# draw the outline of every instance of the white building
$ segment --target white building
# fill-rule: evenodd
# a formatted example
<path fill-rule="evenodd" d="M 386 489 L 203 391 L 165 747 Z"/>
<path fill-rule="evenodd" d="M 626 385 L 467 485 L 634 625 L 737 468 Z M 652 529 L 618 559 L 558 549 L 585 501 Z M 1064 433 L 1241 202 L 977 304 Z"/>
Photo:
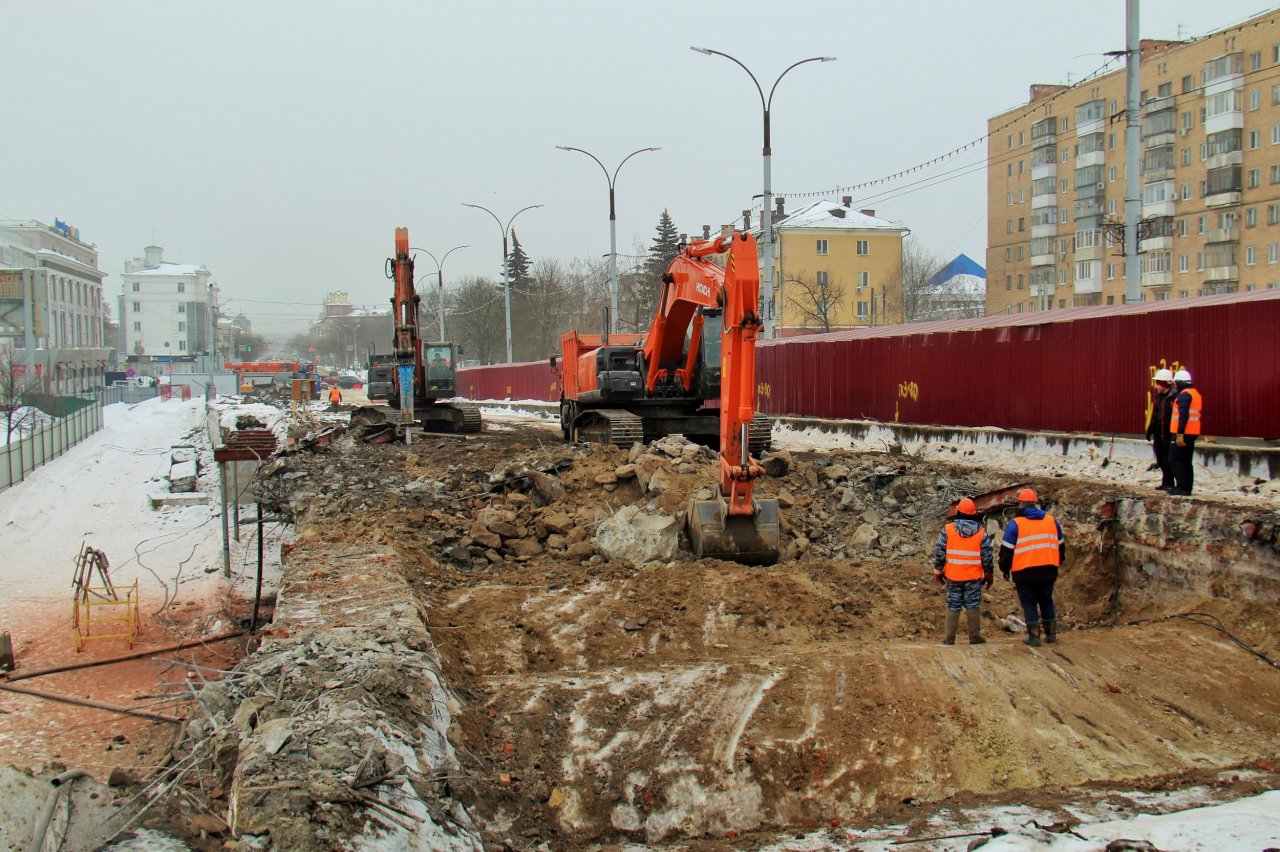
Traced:
<path fill-rule="evenodd" d="M 46 391 L 69 394 L 102 384 L 105 371 L 113 357 L 114 341 L 107 339 L 107 305 L 103 297 L 103 273 L 98 267 L 97 247 L 80 241 L 78 230 L 56 219 L 53 226 L 32 220 L 0 222 L 0 348 L 12 350 L 14 361 L 24 375 L 29 368 Z"/>
<path fill-rule="evenodd" d="M 126 261 L 122 282 L 120 321 L 123 353 L 130 364 L 145 365 L 179 361 L 193 362 L 201 355 L 215 356 L 215 332 L 218 313 L 218 288 L 206 266 L 163 261 L 163 248 L 149 245 L 144 251 L 144 258 Z"/>

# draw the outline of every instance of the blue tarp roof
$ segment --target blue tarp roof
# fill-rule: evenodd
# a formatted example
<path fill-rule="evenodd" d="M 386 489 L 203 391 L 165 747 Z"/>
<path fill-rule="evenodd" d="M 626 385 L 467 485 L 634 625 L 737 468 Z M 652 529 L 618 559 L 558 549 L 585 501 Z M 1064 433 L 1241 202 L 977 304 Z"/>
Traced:
<path fill-rule="evenodd" d="M 958 275 L 971 275 L 985 280 L 986 274 L 984 268 L 965 254 L 961 253 L 930 279 L 929 286 L 934 286 L 950 280 Z"/>

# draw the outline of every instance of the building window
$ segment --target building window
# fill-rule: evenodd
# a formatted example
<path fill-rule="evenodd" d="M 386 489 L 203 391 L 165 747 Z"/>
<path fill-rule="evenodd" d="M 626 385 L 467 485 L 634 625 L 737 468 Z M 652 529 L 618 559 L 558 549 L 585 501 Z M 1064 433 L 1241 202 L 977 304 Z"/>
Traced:
<path fill-rule="evenodd" d="M 1017 258 L 1020 262 L 1025 259 L 1024 248 L 1026 248 L 1022 245 L 1017 246 Z"/>
<path fill-rule="evenodd" d="M 185 350 L 185 346 L 186 342 L 185 340 L 180 340 L 179 343 L 179 349 L 181 350 Z"/>
<path fill-rule="evenodd" d="M 860 289 L 869 285 L 869 272 L 865 271 L 861 271 L 857 273 L 857 287 Z"/>
<path fill-rule="evenodd" d="M 1018 192 L 1018 203 L 1020 204 L 1025 202 L 1025 188 L 1020 188 Z"/>
<path fill-rule="evenodd" d="M 1257 111 L 1260 107 L 1260 100 L 1261 94 L 1259 90 L 1255 90 L 1250 93 L 1249 101 L 1250 103 L 1250 111 Z"/>
<path fill-rule="evenodd" d="M 1109 182 L 1115 182 L 1117 178 L 1117 167 L 1113 165 L 1109 170 Z"/>
<path fill-rule="evenodd" d="M 1188 257 L 1185 253 L 1179 256 L 1179 273 L 1185 273 L 1189 271 Z"/>
<path fill-rule="evenodd" d="M 1191 75 L 1187 75 L 1181 78 L 1181 92 L 1186 93 L 1191 92 L 1195 87 L 1194 77 Z"/>
<path fill-rule="evenodd" d="M 1012 262 L 1012 247 L 1006 247 L 1005 252 L 1005 262 Z"/>
<path fill-rule="evenodd" d="M 1011 292 L 1012 288 L 1012 275 L 1006 275 L 1006 290 Z"/>
<path fill-rule="evenodd" d="M 1181 152 L 1181 164 L 1184 166 L 1189 166 L 1191 162 L 1191 149 L 1188 147 L 1184 147 Z"/>
<path fill-rule="evenodd" d="M 185 309 L 186 307 L 185 303 L 177 303 L 177 313 L 186 313 Z"/>
<path fill-rule="evenodd" d="M 141 312 L 141 303 L 136 301 L 132 303 L 132 312 Z"/>
<path fill-rule="evenodd" d="M 140 292 L 140 282 L 133 282 L 131 286 L 132 292 Z M 1280 128 L 1280 125 L 1277 125 L 1277 128 Z"/>
<path fill-rule="evenodd" d="M 1025 217 L 1018 217 L 1018 231 L 1021 232 L 1025 231 Z"/>
<path fill-rule="evenodd" d="M 1190 183 L 1183 183 L 1181 187 L 1181 200 L 1189 200 L 1191 196 L 1190 187 Z"/>
<path fill-rule="evenodd" d="M 1019 175 L 1024 174 L 1024 166 L 1025 160 L 1019 159 L 1017 164 L 1018 168 L 1017 170 Z"/>
<path fill-rule="evenodd" d="M 185 283 L 179 282 L 177 285 L 177 293 L 185 293 Z"/>
<path fill-rule="evenodd" d="M 1009 162 L 1007 165 L 1007 177 L 1013 177 L 1013 163 Z"/>
<path fill-rule="evenodd" d="M 1200 157 L 1201 161 L 1207 160 L 1208 154 L 1208 147 L 1206 143 L 1202 143 L 1200 147 Z"/>
<path fill-rule="evenodd" d="M 1061 162 L 1064 163 L 1068 162 L 1068 155 L 1069 153 L 1067 147 L 1064 145 L 1061 151 Z"/>
<path fill-rule="evenodd" d="M 1254 150 L 1260 147 L 1260 131 L 1256 130 L 1250 130 L 1248 134 L 1248 144 L 1249 150 Z"/>
<path fill-rule="evenodd" d="M 1013 144 L 1013 136 L 1009 135 L 1007 140 L 1008 144 L 1007 147 L 1012 150 Z"/>
<path fill-rule="evenodd" d="M 1280 262 L 1280 243 L 1268 243 L 1268 263 L 1273 264 Z"/>
<path fill-rule="evenodd" d="M 1065 285 L 1067 282 L 1067 270 L 1063 268 L 1059 270 L 1059 285 Z"/>
<path fill-rule="evenodd" d="M 1020 273 L 1017 276 L 1017 289 L 1020 290 L 1024 289 L 1024 274 Z"/>
<path fill-rule="evenodd" d="M 1019 131 L 1019 139 L 1018 143 L 1020 146 L 1025 144 L 1025 131 Z M 1021 172 L 1021 166 L 1020 169 Z"/>
<path fill-rule="evenodd" d="M 1007 233 L 1012 234 L 1013 232 L 1013 222 L 1011 219 L 1007 221 Z"/>
<path fill-rule="evenodd" d="M 1064 194 L 1068 192 L 1068 179 L 1063 177 L 1060 181 L 1060 191 Z"/>
<path fill-rule="evenodd" d="M 869 242 L 866 240 L 857 240 L 857 254 L 860 256 L 865 256 L 869 255 Z"/>
<path fill-rule="evenodd" d="M 868 315 L 868 301 L 859 301 L 856 303 L 858 319 L 866 319 Z"/>
<path fill-rule="evenodd" d="M 1114 264 L 1110 263 L 1106 265 L 1106 280 L 1114 280 Z"/>
<path fill-rule="evenodd" d="M 1186 219 L 1181 219 L 1178 224 L 1179 230 L 1179 235 L 1182 237 L 1186 237 L 1188 234 L 1188 227 Z"/>
<path fill-rule="evenodd" d="M 133 330 L 136 332 L 141 332 L 142 326 L 141 322 L 135 321 L 133 324 Z"/>
<path fill-rule="evenodd" d="M 1267 212 L 1267 223 L 1270 225 L 1280 224 L 1280 204 L 1273 204 L 1268 205 Z"/>
<path fill-rule="evenodd" d="M 1108 213 L 1112 215 L 1116 214 L 1117 208 L 1117 204 L 1116 199 L 1108 199 Z"/>
<path fill-rule="evenodd" d="M 1246 265 L 1252 266 L 1256 264 L 1256 246 L 1251 245 L 1246 246 L 1245 255 Z"/>
<path fill-rule="evenodd" d="M 1251 189 L 1257 188 L 1260 184 L 1260 169 L 1254 168 L 1256 169 L 1250 169 L 1247 173 L 1247 187 Z"/>
<path fill-rule="evenodd" d="M 1197 217 L 1197 234 L 1204 234 L 1206 227 L 1206 217 L 1202 215 Z"/>
<path fill-rule="evenodd" d="M 178 332 L 186 332 L 186 322 L 178 322 Z"/>
<path fill-rule="evenodd" d="M 1113 150 L 1115 146 L 1115 133 L 1108 134 L 1108 149 Z"/>
<path fill-rule="evenodd" d="M 1261 67 L 1262 59 L 1261 51 L 1255 51 L 1250 54 L 1250 70 L 1257 70 Z"/>
<path fill-rule="evenodd" d="M 1246 211 L 1246 228 L 1252 228 L 1256 226 L 1257 214 L 1256 208 L 1248 208 Z"/>
<path fill-rule="evenodd" d="M 825 239 L 816 239 L 816 253 L 819 255 L 828 255 L 828 241 Z"/>
<path fill-rule="evenodd" d="M 1197 255 L 1197 271 L 1204 271 L 1204 253 L 1200 251 Z"/>
<path fill-rule="evenodd" d="M 1069 209 L 1067 208 L 1060 208 L 1060 221 L 1065 224 L 1070 222 Z"/>

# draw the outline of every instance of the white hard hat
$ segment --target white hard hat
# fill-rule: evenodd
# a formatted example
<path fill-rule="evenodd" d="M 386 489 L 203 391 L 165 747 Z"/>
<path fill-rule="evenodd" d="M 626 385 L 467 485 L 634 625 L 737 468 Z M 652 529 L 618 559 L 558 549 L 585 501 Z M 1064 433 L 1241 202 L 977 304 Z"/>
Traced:
<path fill-rule="evenodd" d="M 1173 379 L 1176 382 L 1192 382 L 1192 377 L 1189 371 L 1184 369 L 1178 371 L 1174 374 Z"/>
<path fill-rule="evenodd" d="M 1167 369 L 1160 369 L 1155 374 L 1153 378 L 1154 381 L 1167 382 L 1172 382 L 1174 379 L 1173 373 Z"/>

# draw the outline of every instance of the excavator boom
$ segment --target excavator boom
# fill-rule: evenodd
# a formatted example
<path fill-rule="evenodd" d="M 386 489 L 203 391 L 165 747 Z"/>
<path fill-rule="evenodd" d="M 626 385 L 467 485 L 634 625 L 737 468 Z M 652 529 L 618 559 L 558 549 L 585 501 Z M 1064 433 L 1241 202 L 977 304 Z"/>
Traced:
<path fill-rule="evenodd" d="M 723 323 L 720 412 L 720 481 L 716 498 L 704 501 L 692 500 L 688 516 L 690 538 L 695 554 L 754 564 L 771 564 L 778 559 L 781 533 L 777 501 L 753 499 L 753 481 L 764 471 L 749 451 L 749 429 L 755 413 L 755 341 L 762 325 L 757 311 L 760 280 L 755 239 L 749 234 L 739 233 L 706 243 L 694 244 L 687 250 L 708 253 L 729 250 L 722 281 Z M 678 257 L 671 265 L 675 267 L 682 259 Z"/>

